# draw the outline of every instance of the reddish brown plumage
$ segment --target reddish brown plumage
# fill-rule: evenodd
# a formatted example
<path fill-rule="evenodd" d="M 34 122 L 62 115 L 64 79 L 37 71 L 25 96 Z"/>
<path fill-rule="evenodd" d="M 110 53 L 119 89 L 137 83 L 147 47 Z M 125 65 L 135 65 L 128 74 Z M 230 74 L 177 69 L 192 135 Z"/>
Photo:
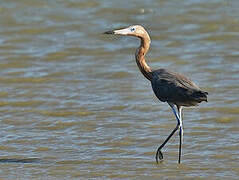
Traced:
<path fill-rule="evenodd" d="M 162 144 L 158 149 L 156 155 L 156 162 L 163 159 L 163 155 L 161 150 L 168 141 L 177 130 L 180 129 L 179 134 L 180 138 L 179 151 L 179 157 L 178 161 L 180 164 L 181 154 L 181 148 L 183 136 L 182 117 L 181 115 L 183 106 L 189 107 L 190 106 L 195 106 L 203 101 L 207 101 L 207 97 L 208 93 L 202 90 L 193 82 L 188 78 L 183 75 L 164 69 L 160 69 L 152 71 L 150 67 L 146 64 L 145 56 L 150 46 L 150 37 L 146 30 L 141 26 L 135 25 L 124 29 L 109 31 L 105 32 L 105 34 L 116 34 L 130 36 L 135 36 L 140 38 L 141 42 L 139 48 L 137 48 L 135 55 L 136 62 L 141 72 L 151 83 L 154 92 L 156 96 L 160 101 L 168 103 L 172 109 L 175 116 L 177 120 L 177 124 L 175 128 L 168 137 Z M 177 113 L 176 111 L 175 104 L 177 107 Z"/>

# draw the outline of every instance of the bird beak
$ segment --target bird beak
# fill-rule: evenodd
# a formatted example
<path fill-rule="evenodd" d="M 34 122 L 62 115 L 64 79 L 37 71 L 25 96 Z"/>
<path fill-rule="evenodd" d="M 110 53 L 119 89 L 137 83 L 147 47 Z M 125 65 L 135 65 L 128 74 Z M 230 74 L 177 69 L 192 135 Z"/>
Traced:
<path fill-rule="evenodd" d="M 107 31 L 102 34 L 115 34 L 113 30 L 109 31 Z"/>
<path fill-rule="evenodd" d="M 128 35 L 130 33 L 130 29 L 128 28 L 124 28 L 126 29 L 113 30 L 104 32 L 103 34 L 110 34 L 123 35 Z"/>

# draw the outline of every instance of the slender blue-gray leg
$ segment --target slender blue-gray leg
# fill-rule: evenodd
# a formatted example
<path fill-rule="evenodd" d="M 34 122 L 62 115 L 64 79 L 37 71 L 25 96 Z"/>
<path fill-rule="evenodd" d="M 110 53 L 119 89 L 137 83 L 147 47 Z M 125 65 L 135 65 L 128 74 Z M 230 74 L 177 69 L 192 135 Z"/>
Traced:
<path fill-rule="evenodd" d="M 179 122 L 179 129 L 180 127 L 179 134 L 180 139 L 179 148 L 179 157 L 178 162 L 180 165 L 181 159 L 182 147 L 183 137 L 183 133 L 182 118 L 182 107 L 177 106 L 178 110 Z"/>
<path fill-rule="evenodd" d="M 180 126 L 180 116 L 179 118 L 180 113 L 177 113 L 176 110 L 175 105 L 170 103 L 168 103 L 172 109 L 173 112 L 177 120 L 177 124 L 173 131 L 171 133 L 161 145 L 157 150 L 156 155 L 156 161 L 158 164 L 158 161 L 163 159 L 163 155 L 161 151 L 161 150 L 173 135 L 178 129 Z"/>

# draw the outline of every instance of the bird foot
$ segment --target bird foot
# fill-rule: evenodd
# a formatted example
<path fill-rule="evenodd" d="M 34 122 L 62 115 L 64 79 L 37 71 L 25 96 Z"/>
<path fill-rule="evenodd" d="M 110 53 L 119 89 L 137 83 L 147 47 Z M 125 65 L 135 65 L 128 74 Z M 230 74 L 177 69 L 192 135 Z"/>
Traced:
<path fill-rule="evenodd" d="M 163 154 L 160 149 L 158 149 L 156 154 L 156 158 L 155 156 L 156 160 L 157 164 L 159 161 L 160 159 L 160 161 L 163 160 Z"/>

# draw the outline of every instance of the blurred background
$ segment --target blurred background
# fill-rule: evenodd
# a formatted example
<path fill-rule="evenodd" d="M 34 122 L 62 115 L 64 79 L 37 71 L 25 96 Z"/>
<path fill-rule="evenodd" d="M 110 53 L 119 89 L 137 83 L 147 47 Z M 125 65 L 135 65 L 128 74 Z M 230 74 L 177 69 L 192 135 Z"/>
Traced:
<path fill-rule="evenodd" d="M 239 123 L 238 119 L 239 111 L 238 95 L 239 83 L 239 1 L 227 0 L 135 0 L 131 1 L 105 0 L 24 0 L 18 1 L 0 0 L 0 7 L 0 150 L 0 179 L 193 179 L 237 179 L 239 175 Z M 179 140 L 177 133 L 163 149 L 165 161 L 157 165 L 155 161 L 155 152 L 176 125 L 176 121 L 168 105 L 159 101 L 152 92 L 150 84 L 139 71 L 135 63 L 134 54 L 139 42 L 138 38 L 103 35 L 102 32 L 127 26 L 141 23 L 149 32 L 152 39 L 151 47 L 147 57 L 148 63 L 153 69 L 164 67 L 183 74 L 189 77 L 204 90 L 209 92 L 209 103 L 202 103 L 196 108 L 184 109 L 184 138 L 182 164 L 177 165 Z"/>

